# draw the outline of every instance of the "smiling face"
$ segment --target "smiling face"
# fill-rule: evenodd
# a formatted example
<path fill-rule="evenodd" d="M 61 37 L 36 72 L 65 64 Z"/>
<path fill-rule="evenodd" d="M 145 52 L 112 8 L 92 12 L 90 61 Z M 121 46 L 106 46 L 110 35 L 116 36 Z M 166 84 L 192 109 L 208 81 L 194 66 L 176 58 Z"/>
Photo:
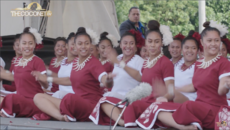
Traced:
<path fill-rule="evenodd" d="M 17 56 L 23 55 L 22 54 L 20 47 L 19 48 L 20 43 L 19 39 L 16 39 L 14 43 L 13 48 Z"/>
<path fill-rule="evenodd" d="M 140 55 L 143 59 L 147 59 L 149 56 L 149 54 L 146 47 L 145 46 L 141 48 Z"/>
<path fill-rule="evenodd" d="M 221 55 L 226 58 L 227 58 L 227 50 L 226 45 L 222 43 L 222 48 L 220 50 Z"/>
<path fill-rule="evenodd" d="M 77 56 L 78 54 L 77 50 L 75 48 L 74 37 L 72 37 L 68 42 L 66 45 L 66 48 L 68 52 L 68 55 Z"/>
<path fill-rule="evenodd" d="M 192 62 L 196 61 L 197 57 L 198 49 L 195 41 L 193 40 L 186 40 L 184 44 L 183 45 L 182 51 L 184 58 L 185 62 Z"/>
<path fill-rule="evenodd" d="M 54 48 L 55 54 L 57 56 L 65 56 L 66 52 L 66 45 L 65 41 L 61 40 L 59 42 L 58 40 Z"/>
<path fill-rule="evenodd" d="M 98 48 L 100 55 L 101 58 L 107 58 L 106 50 L 111 49 L 112 49 L 112 47 L 110 41 L 105 39 L 106 40 L 102 40 L 99 44 Z"/>
<path fill-rule="evenodd" d="M 177 40 L 173 40 L 173 41 L 169 46 L 169 51 L 172 57 L 173 58 L 177 58 L 181 56 L 181 49 L 182 51 L 181 45 L 181 41 Z"/>
<path fill-rule="evenodd" d="M 207 56 L 215 56 L 219 53 L 221 40 L 220 39 L 220 34 L 219 36 L 218 32 L 214 31 L 207 31 L 205 36 L 204 36 L 202 40 L 201 38 L 201 42 L 204 48 L 204 55 Z"/>
<path fill-rule="evenodd" d="M 121 47 L 123 55 L 128 56 L 134 55 L 137 49 L 136 48 L 135 40 L 133 36 L 127 35 L 128 36 L 124 36 L 121 40 L 120 49 Z"/>
<path fill-rule="evenodd" d="M 84 35 L 80 35 L 74 40 L 76 40 L 75 42 L 75 46 L 77 51 L 79 55 L 79 56 L 83 57 L 87 57 L 91 52 L 90 51 L 91 45 L 92 45 L 88 36 Z"/>
<path fill-rule="evenodd" d="M 22 52 L 22 56 L 25 58 L 28 58 L 32 56 L 35 48 L 36 46 L 35 40 L 32 35 L 28 34 L 23 34 L 21 37 L 19 46 Z"/>
<path fill-rule="evenodd" d="M 154 57 L 160 54 L 161 52 L 161 47 L 163 46 L 161 36 L 160 37 L 159 33 L 155 32 L 150 32 L 147 37 L 145 41 L 148 52 L 150 57 Z"/>

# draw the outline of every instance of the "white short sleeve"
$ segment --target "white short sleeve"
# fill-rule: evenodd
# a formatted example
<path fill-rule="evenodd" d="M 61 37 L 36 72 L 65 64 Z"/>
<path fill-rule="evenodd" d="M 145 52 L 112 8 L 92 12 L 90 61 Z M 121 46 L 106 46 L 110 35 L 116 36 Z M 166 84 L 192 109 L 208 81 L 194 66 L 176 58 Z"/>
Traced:
<path fill-rule="evenodd" d="M 0 57 L 0 66 L 4 68 L 5 68 L 5 64 L 4 60 Z"/>

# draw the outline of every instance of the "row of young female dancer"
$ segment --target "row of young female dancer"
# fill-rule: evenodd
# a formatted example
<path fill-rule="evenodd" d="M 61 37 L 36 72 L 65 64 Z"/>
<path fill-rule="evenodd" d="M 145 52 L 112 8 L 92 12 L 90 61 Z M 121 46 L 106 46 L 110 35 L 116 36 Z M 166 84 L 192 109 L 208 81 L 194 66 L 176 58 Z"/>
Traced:
<path fill-rule="evenodd" d="M 14 81 L 17 93 L 13 94 L 9 94 L 4 97 L 0 107 L 2 117 L 32 117 L 37 120 L 47 120 L 54 119 L 62 121 L 92 121 L 98 125 L 109 125 L 112 117 L 112 124 L 114 124 L 125 104 L 118 105 L 110 116 L 113 106 L 125 98 L 125 94 L 142 82 L 149 83 L 154 88 L 150 96 L 134 102 L 128 106 L 118 124 L 127 127 L 140 127 L 146 129 L 161 127 L 171 127 L 179 129 L 226 128 L 230 128 L 229 119 L 229 109 L 226 96 L 230 88 L 230 63 L 227 59 L 226 49 L 230 47 L 229 40 L 225 37 L 226 33 L 223 29 L 219 29 L 216 22 L 212 21 L 204 24 L 205 29 L 200 34 L 191 30 L 186 38 L 179 34 L 172 39 L 169 28 L 164 28 L 166 25 L 160 25 L 156 20 L 151 20 L 148 24 L 149 29 L 146 34 L 145 46 L 141 46 L 143 42 L 142 36 L 138 32 L 131 30 L 122 35 L 120 41 L 120 47 L 123 53 L 117 56 L 113 47 L 117 46 L 117 41 L 109 34 L 105 32 L 101 34 L 99 42 L 91 30 L 80 27 L 76 33 L 71 33 L 67 39 L 61 38 L 56 38 L 55 49 L 56 58 L 53 58 L 49 67 L 49 71 L 46 71 L 44 62 L 38 57 L 33 54 L 37 41 L 34 35 L 30 32 L 30 28 L 25 29 L 18 39 L 14 46 L 17 57 L 12 60 L 13 68 L 9 71 L 2 69 L 0 73 L 1 79 Z M 172 60 L 165 57 L 162 51 L 162 45 L 168 45 Z M 174 93 L 167 91 L 170 86 L 175 86 Z M 9 91 L 12 86 L 4 86 L 4 88 Z M 197 54 L 201 58 L 197 61 Z M 224 120 L 227 124 L 221 124 Z M 218 126 L 216 122 L 221 122 Z M 141 56 L 137 55 L 138 52 Z"/>

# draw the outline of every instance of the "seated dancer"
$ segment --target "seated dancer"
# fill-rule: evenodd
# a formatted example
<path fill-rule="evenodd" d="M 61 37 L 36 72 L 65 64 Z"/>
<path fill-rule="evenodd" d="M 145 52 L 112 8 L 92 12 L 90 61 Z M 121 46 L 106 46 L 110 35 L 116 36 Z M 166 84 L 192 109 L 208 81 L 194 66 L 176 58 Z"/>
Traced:
<path fill-rule="evenodd" d="M 104 66 L 105 70 L 107 73 L 111 73 L 113 71 L 113 67 L 114 69 L 112 62 L 111 64 L 107 58 L 107 50 L 111 50 L 111 49 L 116 47 L 120 44 L 118 44 L 118 40 L 116 40 L 116 39 L 113 35 L 106 33 L 108 32 L 104 32 L 102 33 L 101 33 L 98 45 L 97 44 L 100 55 L 100 59 L 99 59 L 103 66 Z M 111 91 L 112 88 L 109 88 L 103 87 L 101 88 L 103 93 L 105 93 L 109 91 Z"/>
<path fill-rule="evenodd" d="M 108 58 L 110 62 L 114 63 L 114 68 L 112 73 L 117 75 L 114 79 L 114 84 L 112 89 L 111 92 L 106 92 L 95 107 L 91 114 L 89 118 L 96 124 L 107 125 L 111 124 L 110 123 L 110 116 L 113 106 L 125 98 L 126 93 L 128 92 L 135 87 L 141 83 L 131 76 L 137 74 L 141 73 L 141 69 L 144 61 L 141 57 L 135 54 L 138 45 L 142 45 L 142 42 L 144 42 L 144 40 L 142 37 L 141 33 L 134 30 L 130 30 L 122 35 L 120 41 L 120 47 L 122 50 L 122 54 L 118 56 L 116 56 L 116 54 L 115 50 L 107 50 L 108 55 L 107 58 Z M 123 104 L 118 106 L 120 107 L 118 108 L 114 108 L 113 112 L 113 116 L 112 119 L 115 120 L 118 118 L 120 112 L 124 106 Z M 130 74 L 125 70 L 130 68 L 136 71 L 136 73 Z M 122 121 L 118 124 L 122 125 Z M 136 40 L 139 39 L 138 41 Z"/>
<path fill-rule="evenodd" d="M 112 78 L 114 77 L 111 74 L 107 75 L 104 69 L 99 60 L 90 54 L 90 48 L 92 44 L 91 38 L 84 28 L 80 27 L 78 30 L 74 39 L 75 47 L 78 53 L 78 57 L 73 62 L 73 66 L 70 77 L 58 78 L 52 77 L 54 78 L 47 78 L 47 82 L 55 82 L 59 84 L 72 85 L 74 90 L 75 94 L 70 93 L 65 96 L 62 100 L 50 96 L 45 94 L 38 94 L 34 97 L 34 101 L 36 105 L 40 110 L 45 113 L 33 115 L 33 118 L 39 120 L 47 120 L 52 117 L 58 120 L 63 121 L 89 121 L 88 117 L 98 101 L 102 96 L 100 88 L 100 82 L 107 87 L 111 87 L 113 82 Z M 34 72 L 33 75 L 40 80 L 40 75 Z"/>
<path fill-rule="evenodd" d="M 14 66 L 16 62 L 16 59 L 22 56 L 22 53 L 19 46 L 20 43 L 19 40 L 21 34 L 16 34 L 14 39 L 14 43 L 13 48 L 15 52 L 15 55 L 17 56 L 13 57 L 12 61 L 11 59 L 11 63 L 10 70 L 9 70 L 12 74 Z M 13 92 L 16 91 L 15 81 L 14 83 L 12 80 L 11 85 L 3 84 L 4 89 L 7 91 Z"/>
<path fill-rule="evenodd" d="M 145 43 L 149 53 L 149 58 L 144 62 L 142 70 L 142 75 L 138 74 L 133 75 L 134 77 L 138 79 L 138 81 L 145 82 L 151 84 L 153 88 L 153 94 L 147 97 L 140 100 L 134 102 L 128 106 L 124 113 L 123 117 L 124 118 L 120 120 L 125 122 L 124 126 L 127 127 L 133 127 L 138 125 L 134 122 L 151 103 L 156 101 L 159 102 L 166 99 L 169 100 L 173 100 L 174 95 L 171 94 L 171 91 L 174 91 L 174 67 L 172 63 L 167 57 L 163 55 L 162 47 L 165 45 L 166 46 L 172 42 L 173 40 L 169 27 L 164 25 L 160 25 L 158 21 L 154 20 L 150 20 L 148 24 L 149 29 L 146 34 L 146 38 Z M 160 82 L 162 86 L 157 86 L 155 82 Z M 130 70 L 130 72 L 134 73 L 134 70 Z M 163 91 L 159 91 L 157 90 L 162 90 L 163 88 Z M 169 91 L 166 90 L 171 90 Z M 114 112 L 113 115 L 115 114 Z"/>
<path fill-rule="evenodd" d="M 195 63 L 197 59 L 197 55 L 199 48 L 200 35 L 199 37 L 193 37 L 196 32 L 192 31 L 190 31 L 188 36 L 182 41 L 182 51 L 184 62 L 180 62 L 177 66 L 174 66 L 175 85 L 176 90 L 180 92 L 181 94 L 176 93 L 175 95 L 174 102 L 178 103 L 182 103 L 188 100 L 195 101 L 195 100 L 197 96 L 193 89 L 192 79 L 194 74 Z"/>
<path fill-rule="evenodd" d="M 147 59 L 149 56 L 149 54 L 147 50 L 146 46 L 143 46 L 140 51 L 140 55 L 143 59 Z"/>
<path fill-rule="evenodd" d="M 183 58 L 181 54 L 182 47 L 181 43 L 185 36 L 179 33 L 178 35 L 174 36 L 173 41 L 173 42 L 169 44 L 168 49 L 172 58 L 170 59 L 174 65 L 175 67 L 179 62 L 183 62 L 184 59 Z"/>
<path fill-rule="evenodd" d="M 66 54 L 66 39 L 63 37 L 59 37 L 55 39 L 55 44 L 54 48 L 55 56 L 57 57 L 52 58 L 52 60 L 51 61 L 48 69 L 50 70 L 50 74 L 53 78 L 55 75 L 55 77 L 59 76 L 56 74 L 58 74 L 62 61 L 65 58 Z M 50 90 L 51 92 L 55 92 L 59 90 L 59 88 L 57 84 L 53 83 L 51 84 L 49 84 L 49 86 L 47 90 L 49 91 Z"/>
<path fill-rule="evenodd" d="M 20 43 L 19 46 L 22 52 L 22 57 L 17 58 L 16 61 L 14 68 L 12 73 L 3 69 L 1 69 L 0 73 L 0 77 L 3 79 L 10 81 L 14 81 L 16 86 L 17 93 L 15 94 L 10 94 L 8 95 L 4 98 L 0 107 L 1 110 L 0 115 L 3 117 L 30 117 L 33 115 L 41 112 L 35 105 L 33 102 L 33 98 L 35 94 L 39 93 L 43 93 L 42 86 L 46 88 L 48 87 L 48 84 L 43 82 L 36 81 L 35 77 L 30 73 L 33 71 L 37 71 L 42 74 L 46 74 L 46 69 L 43 60 L 38 57 L 34 55 L 34 49 L 37 47 L 41 47 L 42 42 L 42 38 L 40 34 L 38 33 L 36 29 L 30 27 L 26 27 L 28 28 L 25 28 L 19 39 Z"/>
<path fill-rule="evenodd" d="M 75 34 L 73 31 L 72 33 L 70 33 L 66 41 L 67 57 L 64 58 L 61 63 L 59 71 L 57 76 L 53 76 L 56 78 L 61 78 L 70 77 L 73 63 L 74 60 L 77 56 L 77 51 L 74 46 L 75 46 L 74 40 Z M 53 82 L 51 83 L 58 84 L 58 91 L 55 92 L 52 96 L 56 98 L 62 99 L 66 94 L 70 93 L 74 93 L 72 86 L 73 85 L 67 85 L 59 84 L 55 82 Z M 43 75 L 44 82 L 46 82 L 46 79 Z"/>
<path fill-rule="evenodd" d="M 197 99 L 194 101 L 187 101 L 182 104 L 178 104 L 174 103 L 164 102 L 152 103 L 142 114 L 136 122 L 140 127 L 146 129 L 150 129 L 157 126 L 164 127 L 172 127 L 178 129 L 203 129 L 213 129 L 216 123 L 215 118 L 219 110 L 222 105 L 227 105 L 226 94 L 229 90 L 230 86 L 230 62 L 219 54 L 219 50 L 221 42 L 220 32 L 217 28 L 211 27 L 209 22 L 205 22 L 204 25 L 205 29 L 201 32 L 201 42 L 204 47 L 204 59 L 197 61 L 195 65 L 195 69 L 193 79 L 194 91 L 197 91 Z"/>

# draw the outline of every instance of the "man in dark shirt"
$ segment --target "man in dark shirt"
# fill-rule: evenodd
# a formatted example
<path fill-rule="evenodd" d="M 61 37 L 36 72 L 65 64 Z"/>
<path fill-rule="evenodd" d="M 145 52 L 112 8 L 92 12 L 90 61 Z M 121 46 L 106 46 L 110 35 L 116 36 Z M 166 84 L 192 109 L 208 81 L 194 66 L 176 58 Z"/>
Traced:
<path fill-rule="evenodd" d="M 131 9 L 130 7 L 128 18 L 128 20 L 127 20 L 121 24 L 119 29 L 121 37 L 126 31 L 129 31 L 130 29 L 134 29 L 142 33 L 142 37 L 144 38 L 145 37 L 146 27 L 145 28 L 146 24 L 143 26 L 141 22 L 139 21 L 140 19 L 140 12 L 138 7 L 132 7 Z"/>

